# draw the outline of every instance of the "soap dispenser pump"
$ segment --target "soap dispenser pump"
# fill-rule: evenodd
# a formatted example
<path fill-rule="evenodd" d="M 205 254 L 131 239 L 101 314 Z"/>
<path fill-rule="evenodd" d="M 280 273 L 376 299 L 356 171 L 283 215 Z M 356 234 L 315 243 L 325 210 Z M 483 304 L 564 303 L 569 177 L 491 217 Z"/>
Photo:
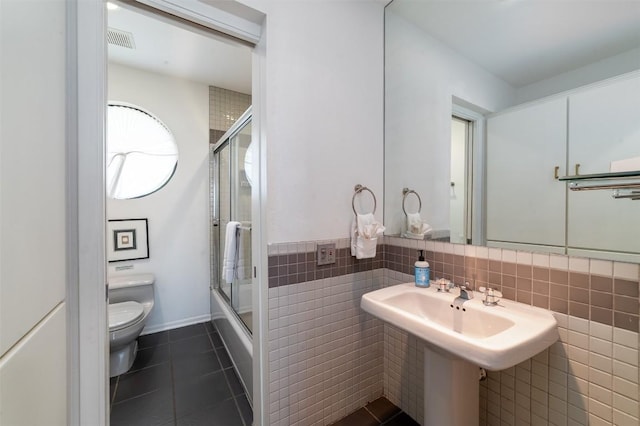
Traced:
<path fill-rule="evenodd" d="M 425 259 L 423 253 L 423 249 L 418 251 L 419 254 L 418 261 L 415 262 L 415 286 L 420 287 L 426 288 L 430 286 L 430 272 L 429 263 Z"/>

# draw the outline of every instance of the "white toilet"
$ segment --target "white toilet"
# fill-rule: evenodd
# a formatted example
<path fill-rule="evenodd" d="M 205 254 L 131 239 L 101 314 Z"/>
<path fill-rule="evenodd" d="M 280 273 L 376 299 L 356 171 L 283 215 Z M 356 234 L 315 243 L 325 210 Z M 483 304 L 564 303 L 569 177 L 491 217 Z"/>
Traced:
<path fill-rule="evenodd" d="M 108 308 L 110 355 L 110 378 L 128 372 L 134 362 L 137 351 L 137 339 L 144 327 L 148 316 L 154 306 L 154 284 L 155 278 L 152 273 L 116 276 L 109 278 L 109 303 Z"/>

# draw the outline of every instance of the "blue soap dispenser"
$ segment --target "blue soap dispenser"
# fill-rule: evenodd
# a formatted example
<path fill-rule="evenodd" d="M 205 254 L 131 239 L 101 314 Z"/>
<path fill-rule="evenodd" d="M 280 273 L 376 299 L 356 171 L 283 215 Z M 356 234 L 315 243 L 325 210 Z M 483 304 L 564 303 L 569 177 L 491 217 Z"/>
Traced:
<path fill-rule="evenodd" d="M 420 287 L 426 288 L 430 286 L 430 272 L 429 263 L 425 261 L 422 249 L 418 251 L 419 254 L 418 261 L 415 262 L 415 286 Z"/>

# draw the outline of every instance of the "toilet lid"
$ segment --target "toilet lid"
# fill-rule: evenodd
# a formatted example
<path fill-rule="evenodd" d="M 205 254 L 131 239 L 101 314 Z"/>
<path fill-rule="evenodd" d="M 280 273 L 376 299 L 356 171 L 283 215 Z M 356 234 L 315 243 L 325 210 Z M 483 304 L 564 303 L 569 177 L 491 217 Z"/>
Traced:
<path fill-rule="evenodd" d="M 112 331 L 116 329 L 122 328 L 136 321 L 142 317 L 144 310 L 142 304 L 132 301 L 128 301 L 119 303 L 109 304 L 108 307 L 109 329 Z"/>

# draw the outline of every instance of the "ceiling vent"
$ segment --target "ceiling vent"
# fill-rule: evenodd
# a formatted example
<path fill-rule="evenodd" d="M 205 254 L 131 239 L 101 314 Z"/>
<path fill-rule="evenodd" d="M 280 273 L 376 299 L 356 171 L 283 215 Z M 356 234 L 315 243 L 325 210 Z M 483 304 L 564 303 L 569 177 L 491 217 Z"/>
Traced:
<path fill-rule="evenodd" d="M 107 42 L 112 45 L 118 46 L 131 49 L 135 49 L 135 44 L 134 39 L 132 33 L 119 30 L 112 28 L 108 28 L 107 37 Z"/>

